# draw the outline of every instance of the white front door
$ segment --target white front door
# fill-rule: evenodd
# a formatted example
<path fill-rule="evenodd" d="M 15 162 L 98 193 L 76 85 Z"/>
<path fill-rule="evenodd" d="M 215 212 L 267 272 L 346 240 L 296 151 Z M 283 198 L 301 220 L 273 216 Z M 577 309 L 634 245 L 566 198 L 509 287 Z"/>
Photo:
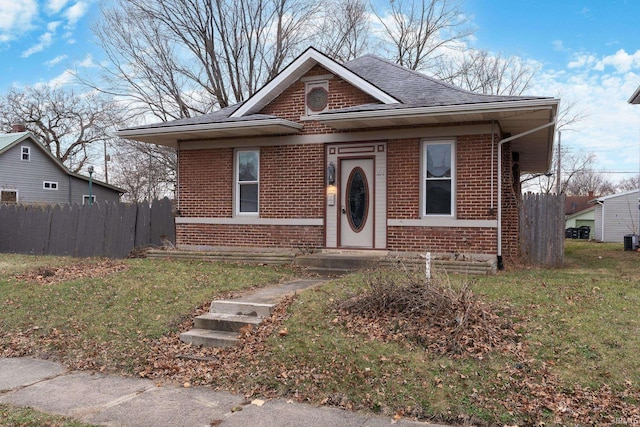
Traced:
<path fill-rule="evenodd" d="M 374 202 L 375 162 L 373 158 L 346 158 L 340 160 L 340 213 L 340 232 L 340 247 L 369 248 L 374 248 L 374 225 L 375 221 Z"/>

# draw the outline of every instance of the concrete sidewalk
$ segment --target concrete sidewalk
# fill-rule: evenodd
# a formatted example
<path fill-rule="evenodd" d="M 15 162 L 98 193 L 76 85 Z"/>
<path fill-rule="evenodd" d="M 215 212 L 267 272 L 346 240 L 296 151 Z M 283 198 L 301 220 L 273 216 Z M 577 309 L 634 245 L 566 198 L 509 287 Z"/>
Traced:
<path fill-rule="evenodd" d="M 431 424 L 392 419 L 368 414 L 327 407 L 318 407 L 306 404 L 292 403 L 282 399 L 248 402 L 241 396 L 225 392 L 217 392 L 205 387 L 184 388 L 172 386 L 157 386 L 152 380 L 82 372 L 68 371 L 58 363 L 28 358 L 0 358 L 0 402 L 22 407 L 28 406 L 46 413 L 68 416 L 87 423 L 111 426 L 179 426 L 183 427 L 200 426 L 251 426 L 255 427 L 290 426 L 356 427 L 367 426 L 436 426 Z"/>

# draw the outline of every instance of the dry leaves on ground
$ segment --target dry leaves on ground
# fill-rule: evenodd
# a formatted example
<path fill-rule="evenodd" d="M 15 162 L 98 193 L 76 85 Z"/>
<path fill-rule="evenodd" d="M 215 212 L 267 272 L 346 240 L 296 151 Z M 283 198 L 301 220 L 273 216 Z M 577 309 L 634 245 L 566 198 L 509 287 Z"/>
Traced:
<path fill-rule="evenodd" d="M 124 262 L 110 259 L 87 259 L 80 262 L 60 267 L 39 267 L 15 276 L 16 279 L 29 282 L 33 282 L 45 285 L 57 284 L 66 281 L 84 278 L 96 278 L 103 277 L 121 271 L 125 270 L 129 267 Z"/>

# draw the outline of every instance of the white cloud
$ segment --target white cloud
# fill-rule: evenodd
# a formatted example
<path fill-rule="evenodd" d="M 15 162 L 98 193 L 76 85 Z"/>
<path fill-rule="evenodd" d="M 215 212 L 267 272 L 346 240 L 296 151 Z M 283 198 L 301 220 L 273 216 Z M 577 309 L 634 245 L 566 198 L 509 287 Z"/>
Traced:
<path fill-rule="evenodd" d="M 544 70 L 536 77 L 535 86 L 532 92 L 542 95 L 556 94 L 562 98 L 561 107 L 571 105 L 571 113 L 583 113 L 587 117 L 571 125 L 572 131 L 562 131 L 562 142 L 564 146 L 571 147 L 575 152 L 594 153 L 597 159 L 596 168 L 611 172 L 637 171 L 639 167 L 640 136 L 640 108 L 626 102 L 640 83 L 640 51 L 632 54 L 620 50 L 610 55 L 596 56 L 592 54 L 582 54 L 573 58 L 567 65 L 566 72 L 561 73 Z M 626 176 L 615 172 L 609 176 L 614 182 Z"/>
<path fill-rule="evenodd" d="M 76 64 L 79 67 L 87 68 L 91 68 L 96 66 L 96 64 L 92 56 L 90 55 L 86 55 L 84 59 Z"/>
<path fill-rule="evenodd" d="M 89 9 L 89 5 L 83 1 L 79 1 L 72 6 L 67 9 L 63 14 L 68 21 L 68 25 L 73 26 L 87 13 Z"/>
<path fill-rule="evenodd" d="M 0 0 L 0 43 L 4 43 L 13 40 L 21 33 L 33 27 L 33 21 L 38 17 L 38 5 L 36 0 Z"/>
<path fill-rule="evenodd" d="M 52 14 L 56 14 L 60 12 L 67 4 L 69 0 L 48 0 L 46 6 L 48 11 L 52 13 Z"/>
<path fill-rule="evenodd" d="M 603 57 L 596 65 L 596 70 L 600 71 L 604 71 L 606 67 L 611 66 L 618 72 L 626 73 L 627 72 L 634 68 L 640 68 L 640 50 L 637 50 L 635 53 L 629 54 L 623 49 L 619 49 L 615 54 Z"/>
<path fill-rule="evenodd" d="M 569 69 L 582 68 L 588 67 L 592 65 L 597 62 L 597 58 L 593 55 L 589 54 L 577 54 L 573 56 L 573 60 L 569 62 L 567 66 Z"/>
<path fill-rule="evenodd" d="M 39 42 L 22 53 L 22 58 L 27 58 L 32 55 L 36 53 L 40 52 L 47 48 L 52 44 L 53 40 L 53 33 L 47 32 L 39 37 Z"/>
<path fill-rule="evenodd" d="M 59 55 L 56 57 L 50 60 L 45 62 L 45 65 L 48 67 L 52 67 L 67 59 L 68 57 L 69 56 L 65 54 L 63 55 Z"/>
<path fill-rule="evenodd" d="M 71 70 L 67 69 L 59 75 L 50 80 L 47 84 L 49 87 L 53 88 L 70 85 L 75 81 L 75 76 Z"/>
<path fill-rule="evenodd" d="M 60 21 L 52 21 L 47 24 L 47 30 L 50 32 L 55 32 L 62 22 Z"/>

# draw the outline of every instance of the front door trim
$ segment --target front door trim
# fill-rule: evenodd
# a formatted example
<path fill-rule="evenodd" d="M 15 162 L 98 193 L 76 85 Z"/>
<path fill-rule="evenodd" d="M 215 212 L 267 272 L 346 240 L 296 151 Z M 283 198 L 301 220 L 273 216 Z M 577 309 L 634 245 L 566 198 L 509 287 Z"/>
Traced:
<path fill-rule="evenodd" d="M 370 197 L 373 201 L 367 216 L 367 221 L 372 222 L 373 230 L 373 244 L 368 247 L 372 249 L 386 249 L 387 235 L 386 237 L 387 221 L 386 215 L 387 209 L 387 143 L 383 141 L 364 141 L 366 142 L 352 143 L 327 144 L 325 154 L 325 168 L 332 162 L 338 166 L 336 176 L 338 181 L 342 180 L 340 166 L 342 160 L 373 159 L 373 170 L 367 178 L 369 181 Z M 325 248 L 345 248 L 350 247 L 341 245 L 341 226 L 342 192 L 341 187 L 343 182 L 335 182 L 333 185 L 326 183 L 325 217 Z M 350 227 L 344 223 L 343 227 Z"/>

